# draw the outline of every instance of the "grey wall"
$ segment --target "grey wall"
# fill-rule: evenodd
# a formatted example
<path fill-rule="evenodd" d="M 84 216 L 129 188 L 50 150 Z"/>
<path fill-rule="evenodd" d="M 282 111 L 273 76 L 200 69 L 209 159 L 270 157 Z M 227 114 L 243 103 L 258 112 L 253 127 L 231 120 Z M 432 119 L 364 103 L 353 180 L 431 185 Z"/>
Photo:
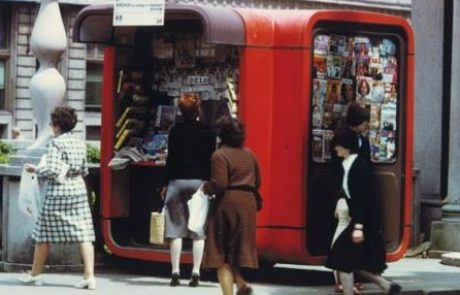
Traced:
<path fill-rule="evenodd" d="M 450 201 L 460 201 L 460 134 L 458 126 L 460 126 L 460 102 L 459 98 L 460 88 L 460 11 L 460 0 L 454 0 L 453 21 L 452 52 L 452 65 L 451 78 L 452 84 L 451 88 L 450 117 L 450 136 L 449 153 L 448 186 L 448 194 Z"/>
<path fill-rule="evenodd" d="M 414 165 L 421 169 L 421 189 L 422 195 L 439 195 L 441 187 L 441 157 L 442 147 L 441 143 L 442 137 L 442 106 L 443 96 L 442 88 L 443 76 L 442 72 L 443 68 L 443 41 L 444 19 L 444 1 L 420 0 L 412 1 L 412 24 L 415 31 L 415 39 L 416 49 L 415 62 L 416 66 L 415 85 L 415 134 L 414 157 Z"/>

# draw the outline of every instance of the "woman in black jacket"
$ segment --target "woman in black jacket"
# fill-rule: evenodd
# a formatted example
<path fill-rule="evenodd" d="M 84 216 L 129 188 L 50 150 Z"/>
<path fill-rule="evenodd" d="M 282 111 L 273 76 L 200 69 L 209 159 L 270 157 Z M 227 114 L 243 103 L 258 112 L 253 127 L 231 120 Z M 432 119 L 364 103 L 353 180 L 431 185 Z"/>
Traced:
<path fill-rule="evenodd" d="M 179 100 L 179 107 L 183 120 L 175 124 L 169 132 L 168 141 L 168 155 L 166 163 L 166 185 L 163 189 L 161 194 L 165 201 L 165 237 L 170 239 L 170 245 L 172 272 L 171 286 L 180 285 L 180 269 L 179 269 L 183 238 L 193 238 L 193 268 L 189 286 L 194 287 L 199 285 L 200 266 L 202 261 L 204 246 L 204 232 L 191 232 L 187 227 L 189 214 L 187 206 L 187 202 L 193 194 L 210 176 L 210 159 L 216 144 L 215 135 L 211 128 L 204 125 L 198 119 L 200 107 L 200 100 L 197 94 L 189 93 L 181 96 Z"/>
<path fill-rule="evenodd" d="M 366 279 L 375 283 L 385 292 L 392 295 L 400 292 L 401 288 L 398 284 L 390 282 L 379 275 L 386 269 L 385 258 L 385 252 L 380 221 L 379 210 L 372 187 L 372 175 L 369 163 L 358 155 L 358 146 L 354 132 L 348 128 L 344 128 L 337 131 L 333 140 L 334 149 L 339 157 L 343 158 L 342 194 L 337 204 L 336 215 L 340 216 L 349 215 L 348 225 L 337 228 L 326 266 L 337 271 L 342 285 L 344 294 L 353 295 L 353 272 L 357 273 Z"/>

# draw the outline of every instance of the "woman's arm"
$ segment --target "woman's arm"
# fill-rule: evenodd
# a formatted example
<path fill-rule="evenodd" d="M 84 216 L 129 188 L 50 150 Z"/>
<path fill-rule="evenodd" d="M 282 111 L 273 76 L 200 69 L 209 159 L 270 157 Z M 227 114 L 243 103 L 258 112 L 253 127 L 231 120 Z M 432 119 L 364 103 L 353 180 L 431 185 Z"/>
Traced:
<path fill-rule="evenodd" d="M 225 158 L 217 151 L 212 155 L 211 160 L 211 174 L 210 181 L 206 182 L 203 188 L 204 192 L 209 195 L 220 193 L 228 187 L 228 164 Z"/>
<path fill-rule="evenodd" d="M 39 178 L 57 178 L 61 170 L 62 164 L 62 153 L 61 149 L 57 146 L 55 142 L 51 142 L 48 151 L 46 158 L 46 165 L 37 167 L 36 172 Z"/>

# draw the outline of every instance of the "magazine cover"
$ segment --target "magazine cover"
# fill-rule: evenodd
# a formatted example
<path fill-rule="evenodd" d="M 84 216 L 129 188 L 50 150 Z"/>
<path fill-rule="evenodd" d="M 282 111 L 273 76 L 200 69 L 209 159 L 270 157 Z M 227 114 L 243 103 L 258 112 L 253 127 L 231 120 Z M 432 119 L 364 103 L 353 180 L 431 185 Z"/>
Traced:
<path fill-rule="evenodd" d="M 158 39 L 154 41 L 154 57 L 158 58 L 159 59 L 172 59 L 174 55 L 174 46 L 172 42 L 168 42 L 163 39 Z"/>
<path fill-rule="evenodd" d="M 346 37 L 341 35 L 336 35 L 332 34 L 330 37 L 329 44 L 329 54 L 332 55 L 344 55 L 344 54 L 346 50 Z"/>
<path fill-rule="evenodd" d="M 334 105 L 339 103 L 340 89 L 340 81 L 336 80 L 328 80 L 327 83 L 327 88 L 326 99 L 324 104 L 326 112 L 327 111 L 332 111 Z"/>
<path fill-rule="evenodd" d="M 341 67 L 342 69 L 342 58 L 339 56 L 328 56 L 327 59 L 327 77 L 330 79 L 340 79 L 341 74 L 342 72 Z"/>
<path fill-rule="evenodd" d="M 385 87 L 383 82 L 374 80 L 372 85 L 371 98 L 371 102 L 374 103 L 381 103 L 384 101 L 385 97 Z"/>
<path fill-rule="evenodd" d="M 386 74 L 391 74 L 393 79 L 392 82 L 397 83 L 397 79 L 398 63 L 396 58 L 394 57 L 387 57 L 389 58 L 382 59 L 383 73 Z"/>
<path fill-rule="evenodd" d="M 369 126 L 370 130 L 379 130 L 380 128 L 380 104 L 378 104 L 372 103 L 370 106 L 370 119 Z"/>
<path fill-rule="evenodd" d="M 320 79 L 324 79 L 326 78 L 327 70 L 327 63 L 326 56 L 319 55 L 315 55 L 314 58 L 314 77 Z"/>
<path fill-rule="evenodd" d="M 350 79 L 356 76 L 356 63 L 354 58 L 352 57 L 344 57 L 342 61 L 342 70 L 341 77 L 344 78 Z"/>
<path fill-rule="evenodd" d="M 327 80 L 321 79 L 314 79 L 313 82 L 313 104 L 323 105 L 324 101 L 325 96 L 326 98 L 327 88 Z"/>
<path fill-rule="evenodd" d="M 390 161 L 391 161 L 395 159 L 396 155 L 395 133 L 394 131 L 382 131 L 381 134 L 382 141 L 386 143 L 385 150 L 385 159 L 383 160 Z"/>
<path fill-rule="evenodd" d="M 371 52 L 371 44 L 369 38 L 365 37 L 355 37 L 354 40 L 354 51 L 355 55 L 358 60 L 368 60 L 370 56 Z"/>
<path fill-rule="evenodd" d="M 191 68 L 195 66 L 195 52 L 196 54 L 195 45 L 195 39 L 191 36 L 180 36 L 176 39 L 175 48 L 175 68 Z"/>
<path fill-rule="evenodd" d="M 323 162 L 323 130 L 314 129 L 313 131 L 312 129 L 312 157 L 313 161 L 319 163 Z"/>
<path fill-rule="evenodd" d="M 340 84 L 340 96 L 339 103 L 344 104 L 355 102 L 356 98 L 355 93 L 354 81 L 351 79 L 341 79 Z"/>
<path fill-rule="evenodd" d="M 331 160 L 331 151 L 332 145 L 331 147 L 333 136 L 333 131 L 331 130 L 324 130 L 323 133 L 323 161 L 328 162 Z"/>
<path fill-rule="evenodd" d="M 313 106 L 312 120 L 312 124 L 314 128 L 321 128 L 322 124 L 322 119 L 323 115 L 322 106 L 317 104 Z"/>
<path fill-rule="evenodd" d="M 176 114 L 176 108 L 175 106 L 165 105 L 159 105 L 157 111 L 155 125 L 155 127 L 159 128 L 159 130 L 168 132 L 167 131 L 175 124 Z"/>
<path fill-rule="evenodd" d="M 384 103 L 391 103 L 396 104 L 397 100 L 397 87 L 395 83 L 386 83 L 384 84 L 385 92 L 385 96 Z"/>
<path fill-rule="evenodd" d="M 321 55 L 325 56 L 328 55 L 329 43 L 330 37 L 326 35 L 317 35 L 314 40 L 314 55 Z"/>
<path fill-rule="evenodd" d="M 354 39 L 353 37 L 349 37 L 345 39 L 347 40 L 346 41 L 345 50 L 343 54 L 345 57 L 349 57 L 350 58 L 354 57 Z"/>
<path fill-rule="evenodd" d="M 368 61 L 358 61 L 356 62 L 356 66 L 355 75 L 358 76 L 369 76 L 370 74 Z"/>
<path fill-rule="evenodd" d="M 381 129 L 388 131 L 395 131 L 397 127 L 396 123 L 396 117 L 397 113 L 396 106 L 395 104 L 382 104 L 381 107 L 381 116 L 380 114 L 381 120 Z"/>
<path fill-rule="evenodd" d="M 380 54 L 382 57 L 393 56 L 396 54 L 396 47 L 394 42 L 389 39 L 385 38 L 384 38 L 379 45 L 379 48 Z"/>
<path fill-rule="evenodd" d="M 371 154 L 371 161 L 374 162 L 379 162 L 380 158 L 380 147 L 379 136 L 379 132 L 374 130 L 370 130 L 369 133 L 370 150 Z"/>
<path fill-rule="evenodd" d="M 372 89 L 373 81 L 371 77 L 358 76 L 357 79 L 356 91 L 356 95 L 357 101 L 363 103 L 370 102 L 370 101 L 372 97 Z"/>

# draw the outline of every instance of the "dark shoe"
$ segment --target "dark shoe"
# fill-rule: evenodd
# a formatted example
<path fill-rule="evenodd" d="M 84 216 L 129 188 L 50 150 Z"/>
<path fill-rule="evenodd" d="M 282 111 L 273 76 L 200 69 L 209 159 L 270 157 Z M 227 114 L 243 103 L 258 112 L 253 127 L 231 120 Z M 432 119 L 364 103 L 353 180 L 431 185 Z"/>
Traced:
<path fill-rule="evenodd" d="M 190 287 L 195 287 L 199 286 L 199 274 L 195 273 L 192 273 L 192 274 L 189 284 Z"/>
<path fill-rule="evenodd" d="M 171 278 L 170 285 L 171 286 L 173 287 L 181 285 L 180 284 L 180 275 L 177 273 L 173 273 Z"/>
<path fill-rule="evenodd" d="M 237 291 L 236 295 L 252 295 L 254 294 L 252 288 L 246 285 L 245 285 Z"/>
<path fill-rule="evenodd" d="M 391 295 L 395 295 L 400 293 L 402 289 L 402 288 L 399 284 L 395 283 L 391 283 L 390 288 L 388 294 Z"/>

